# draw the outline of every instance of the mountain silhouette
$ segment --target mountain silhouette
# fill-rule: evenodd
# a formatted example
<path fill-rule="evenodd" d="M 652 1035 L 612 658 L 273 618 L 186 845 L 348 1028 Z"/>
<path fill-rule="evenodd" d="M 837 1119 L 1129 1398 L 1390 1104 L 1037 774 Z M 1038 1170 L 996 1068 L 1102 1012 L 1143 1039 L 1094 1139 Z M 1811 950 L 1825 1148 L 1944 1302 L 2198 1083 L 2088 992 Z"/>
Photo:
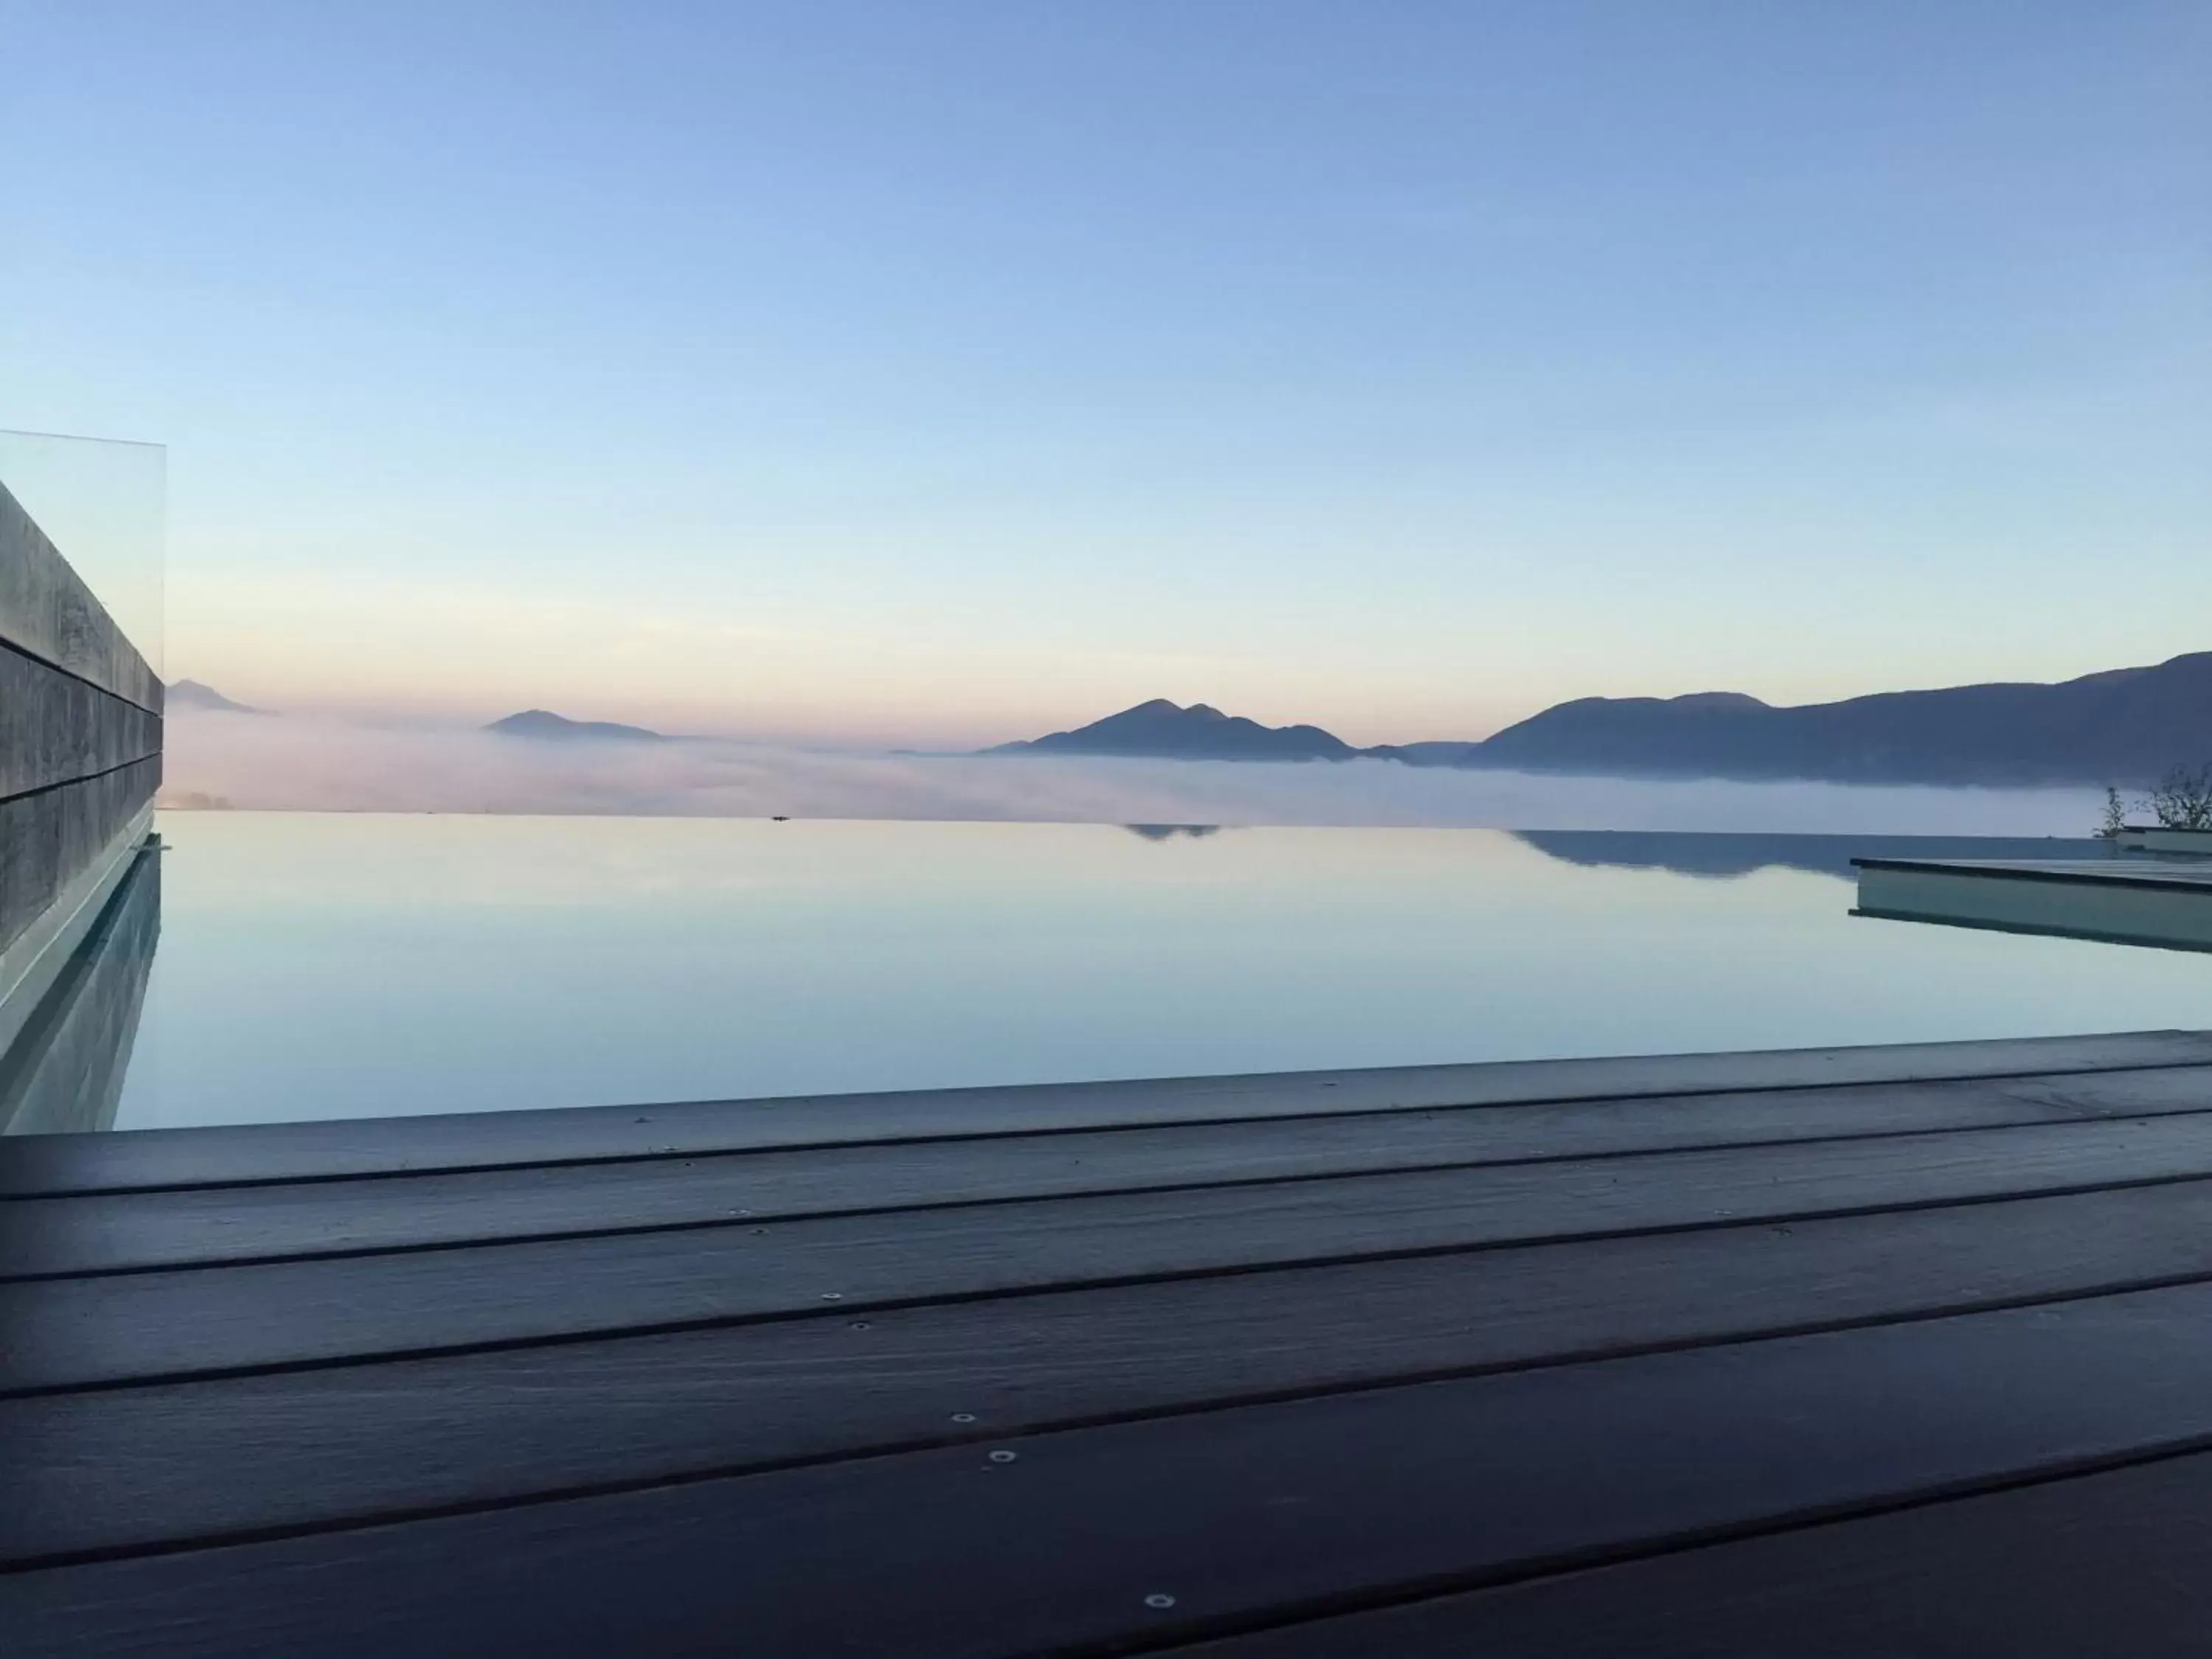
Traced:
<path fill-rule="evenodd" d="M 608 722 L 576 721 L 544 709 L 532 709 L 515 714 L 489 724 L 483 730 L 507 736 L 558 741 L 619 741 L 638 743 L 659 743 L 674 740 L 665 735 L 641 727 Z"/>
<path fill-rule="evenodd" d="M 1349 759 L 1359 752 L 1328 732 L 1309 725 L 1272 727 L 1200 704 L 1182 707 L 1164 699 L 1154 699 L 1073 731 L 1058 732 L 1036 739 L 1001 745 L 986 753 L 1025 752 L 1181 758 L 1300 761 Z"/>
<path fill-rule="evenodd" d="M 2212 653 L 2198 653 L 2153 666 L 2109 671 L 2058 684 L 1995 684 L 1875 695 L 1829 703 L 1778 708 L 1740 694 L 1708 694 L 1664 700 L 1591 698 L 1558 705 L 1475 744 L 1455 763 L 1557 772 L 1924 784 L 2148 783 L 2173 767 L 2212 760 Z"/>
<path fill-rule="evenodd" d="M 1708 692 L 1670 698 L 1586 698 L 1558 704 L 1482 740 L 1422 742 L 1358 749 L 1310 724 L 1272 728 L 1208 707 L 1154 700 L 1080 728 L 986 750 L 1236 760 L 1384 759 L 1417 765 L 1605 775 L 1944 785 L 2150 784 L 2172 769 L 2212 763 L 2212 651 L 2052 684 L 1992 684 L 1874 695 L 1832 702 L 1781 708 L 1739 692 Z"/>
<path fill-rule="evenodd" d="M 165 707 L 171 708 L 193 708 L 213 711 L 259 714 L 264 711 L 234 701 L 207 684 L 190 678 L 181 678 L 167 684 L 165 690 Z"/>

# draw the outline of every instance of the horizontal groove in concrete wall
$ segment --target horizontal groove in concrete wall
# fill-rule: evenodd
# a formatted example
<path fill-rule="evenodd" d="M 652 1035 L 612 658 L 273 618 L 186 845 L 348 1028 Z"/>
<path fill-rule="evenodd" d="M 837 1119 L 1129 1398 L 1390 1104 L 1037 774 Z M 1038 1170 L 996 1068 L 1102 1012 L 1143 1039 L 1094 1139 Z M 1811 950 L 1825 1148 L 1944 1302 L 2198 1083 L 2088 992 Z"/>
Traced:
<path fill-rule="evenodd" d="M 40 917 L 71 882 L 94 862 L 158 790 L 162 773 L 158 754 L 97 776 L 0 802 L 0 950 L 4 950 Z"/>
<path fill-rule="evenodd" d="M 0 483 L 0 641 L 158 716 L 162 708 L 163 687 L 158 677 L 50 539 L 10 493 Z"/>
<path fill-rule="evenodd" d="M 162 717 L 14 650 L 0 647 L 0 800 L 102 774 L 159 753 L 162 744 Z"/>

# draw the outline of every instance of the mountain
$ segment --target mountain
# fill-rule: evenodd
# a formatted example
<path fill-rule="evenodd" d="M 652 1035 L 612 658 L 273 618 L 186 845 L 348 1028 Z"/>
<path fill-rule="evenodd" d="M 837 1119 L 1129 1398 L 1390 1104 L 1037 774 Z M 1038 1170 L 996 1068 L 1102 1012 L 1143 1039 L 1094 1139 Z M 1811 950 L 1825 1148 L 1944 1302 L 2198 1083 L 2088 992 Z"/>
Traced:
<path fill-rule="evenodd" d="M 999 754 L 1017 752 L 1203 759 L 1298 761 L 1348 759 L 1360 752 L 1328 732 L 1310 725 L 1270 727 L 1243 717 L 1231 717 L 1204 703 L 1182 708 L 1165 699 L 1154 699 L 1081 727 L 1030 740 L 1004 744 L 983 752 Z"/>
<path fill-rule="evenodd" d="M 506 736 L 557 741 L 617 741 L 636 743 L 659 743 L 674 740 L 664 734 L 641 727 L 607 722 L 575 721 L 547 710 L 535 709 L 518 713 L 490 723 L 483 729 Z"/>
<path fill-rule="evenodd" d="M 1710 693 L 1664 700 L 1589 698 L 1557 705 L 1474 745 L 1454 764 L 1560 772 L 1934 784 L 2148 783 L 2173 767 L 2212 761 L 2212 653 L 2198 653 L 2153 666 L 2109 671 L 2058 684 L 1996 684 L 1875 695 L 1828 703 L 1778 708 L 1739 693 Z"/>
<path fill-rule="evenodd" d="M 165 695 L 165 706 L 172 708 L 181 708 L 215 711 L 258 714 L 264 711 L 235 702 L 205 684 L 189 678 L 181 678 L 167 685 Z"/>
<path fill-rule="evenodd" d="M 1875 695 L 1829 703 L 1777 707 L 1741 692 L 1706 692 L 1668 699 L 1591 697 L 1555 705 L 1482 741 L 1427 741 L 1358 750 L 1315 726 L 1267 727 L 1201 704 L 1184 708 L 1157 699 L 1073 731 L 985 750 L 1239 760 L 1384 759 L 1417 765 L 1592 775 L 1945 785 L 2151 784 L 2173 768 L 2212 765 L 2212 651 L 2179 656 L 2157 665 L 2108 671 L 2057 684 L 1995 684 Z"/>

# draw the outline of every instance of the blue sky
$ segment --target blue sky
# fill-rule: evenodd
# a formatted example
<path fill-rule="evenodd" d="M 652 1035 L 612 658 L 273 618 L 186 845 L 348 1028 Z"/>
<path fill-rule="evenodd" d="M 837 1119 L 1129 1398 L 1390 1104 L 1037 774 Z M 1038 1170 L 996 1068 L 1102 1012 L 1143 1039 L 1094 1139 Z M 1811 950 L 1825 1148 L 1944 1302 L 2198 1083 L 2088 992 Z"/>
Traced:
<path fill-rule="evenodd" d="M 1023 735 L 1161 694 L 1376 740 L 1476 735 L 1565 696 L 1735 688 L 1786 702 L 1984 678 L 2054 678 L 2212 646 L 2212 12 L 2196 0 L 1430 3 L 1116 0 L 1049 4 L 172 4 L 0 0 L 0 425 L 106 434 L 169 445 L 168 665 L 260 702 L 488 716 L 529 702 L 705 731 L 926 744 Z"/>

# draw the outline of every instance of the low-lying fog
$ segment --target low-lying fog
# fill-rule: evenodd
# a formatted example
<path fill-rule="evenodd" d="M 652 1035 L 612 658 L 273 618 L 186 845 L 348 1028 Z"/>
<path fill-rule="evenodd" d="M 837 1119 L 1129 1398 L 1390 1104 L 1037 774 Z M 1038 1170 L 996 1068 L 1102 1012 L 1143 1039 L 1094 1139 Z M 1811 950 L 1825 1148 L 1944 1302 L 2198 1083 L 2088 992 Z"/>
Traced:
<path fill-rule="evenodd" d="M 532 740 L 463 729 L 377 725 L 309 716 L 233 714 L 178 708 L 168 720 L 164 805 L 264 810 L 1064 821 L 1165 823 L 1397 825 L 1893 834 L 2086 835 L 2098 823 L 2102 797 L 2090 789 L 2013 790 L 1615 779 L 1407 767 L 1384 760 L 1294 764 L 1050 757 L 938 757 L 767 747 L 711 739 L 653 744 Z"/>

